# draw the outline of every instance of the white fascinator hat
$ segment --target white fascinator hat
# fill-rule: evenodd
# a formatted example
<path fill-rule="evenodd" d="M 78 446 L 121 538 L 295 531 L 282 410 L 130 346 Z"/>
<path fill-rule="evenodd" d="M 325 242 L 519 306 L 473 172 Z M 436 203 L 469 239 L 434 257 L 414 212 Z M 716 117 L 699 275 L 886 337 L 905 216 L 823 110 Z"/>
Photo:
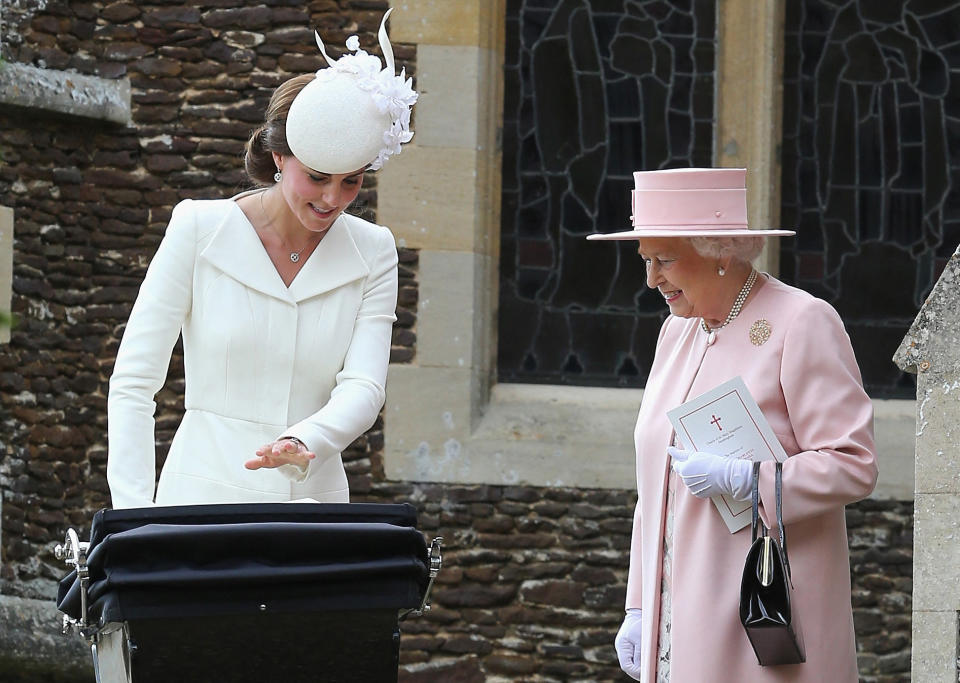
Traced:
<path fill-rule="evenodd" d="M 385 13 L 380 26 L 378 37 L 385 64 L 377 57 L 359 48 L 359 38 L 353 35 L 345 43 L 350 52 L 335 60 L 327 54 L 320 36 L 316 33 L 316 41 L 328 67 L 316 71 L 316 78 L 301 90 L 292 103 L 286 121 L 286 137 L 290 150 L 301 163 L 318 172 L 336 174 L 379 169 L 390 156 L 401 153 L 401 144 L 408 142 L 414 134 L 409 129 L 411 109 L 418 97 L 403 69 L 397 75 L 392 47 L 386 32 L 386 21 L 391 13 L 392 8 Z"/>

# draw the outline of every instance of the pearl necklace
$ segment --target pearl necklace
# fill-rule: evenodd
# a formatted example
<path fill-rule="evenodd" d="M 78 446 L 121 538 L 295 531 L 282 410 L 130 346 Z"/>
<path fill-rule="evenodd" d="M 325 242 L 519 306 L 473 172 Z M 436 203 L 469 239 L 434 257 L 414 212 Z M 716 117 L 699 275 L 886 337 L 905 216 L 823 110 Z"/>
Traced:
<path fill-rule="evenodd" d="M 712 329 L 708 326 L 703 318 L 701 318 L 701 328 L 708 334 L 707 345 L 711 345 L 716 342 L 717 331 L 727 325 L 738 316 L 757 278 L 757 271 L 751 268 L 751 272 L 736 298 L 731 309 L 723 323 L 717 327 Z"/>
<path fill-rule="evenodd" d="M 266 227 L 270 228 L 280 239 L 283 247 L 289 249 L 278 232 L 272 227 L 273 220 L 266 212 L 263 203 L 263 191 L 259 195 L 261 211 L 268 220 Z M 296 251 L 290 251 L 289 258 L 292 263 L 299 263 L 301 252 L 305 250 L 309 244 Z"/>

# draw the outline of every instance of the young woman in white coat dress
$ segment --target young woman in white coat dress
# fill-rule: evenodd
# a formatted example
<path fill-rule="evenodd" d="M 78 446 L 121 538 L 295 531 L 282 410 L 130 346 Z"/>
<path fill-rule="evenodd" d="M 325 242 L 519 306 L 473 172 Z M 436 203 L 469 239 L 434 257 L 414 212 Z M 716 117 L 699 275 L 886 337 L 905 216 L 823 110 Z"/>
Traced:
<path fill-rule="evenodd" d="M 174 209 L 164 237 L 143 282 L 119 347 L 108 398 L 108 480 L 114 507 L 235 502 L 277 502 L 309 497 L 320 502 L 347 502 L 350 496 L 340 452 L 373 424 L 382 406 L 398 287 L 396 242 L 388 229 L 344 213 L 361 189 L 364 170 L 376 170 L 413 135 L 409 131 L 410 109 L 417 97 L 403 73 L 396 75 L 391 47 L 382 23 L 379 38 L 386 65 L 359 48 L 356 36 L 346 41 L 349 53 L 333 61 L 316 38 L 329 67 L 282 83 L 271 98 L 264 123 L 248 141 L 245 163 L 248 174 L 261 188 L 225 200 L 182 201 Z M 185 375 L 185 414 L 172 442 L 155 492 L 154 396 L 163 385 L 174 344 L 182 333 Z"/>

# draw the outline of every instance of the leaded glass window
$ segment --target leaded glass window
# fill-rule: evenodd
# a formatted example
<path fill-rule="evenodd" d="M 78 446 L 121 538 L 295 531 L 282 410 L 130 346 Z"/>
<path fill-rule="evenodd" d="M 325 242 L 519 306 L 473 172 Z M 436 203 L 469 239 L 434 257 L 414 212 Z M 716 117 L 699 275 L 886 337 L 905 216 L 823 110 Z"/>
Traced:
<path fill-rule="evenodd" d="M 643 387 L 659 329 L 667 311 L 661 296 L 646 289 L 635 242 L 589 243 L 586 234 L 629 228 L 632 171 L 711 165 L 713 116 L 715 0 L 514 0 L 508 3 L 506 31 L 502 230 L 500 272 L 499 381 Z"/>
<path fill-rule="evenodd" d="M 960 4 L 944 0 L 886 0 L 873 2 L 825 0 L 788 0 L 786 20 L 782 205 L 782 224 L 799 230 L 796 239 L 781 239 L 781 275 L 784 280 L 829 301 L 841 313 L 853 343 L 869 394 L 875 397 L 914 396 L 913 377 L 900 372 L 890 359 L 960 239 L 960 197 L 955 189 L 960 178 Z"/>

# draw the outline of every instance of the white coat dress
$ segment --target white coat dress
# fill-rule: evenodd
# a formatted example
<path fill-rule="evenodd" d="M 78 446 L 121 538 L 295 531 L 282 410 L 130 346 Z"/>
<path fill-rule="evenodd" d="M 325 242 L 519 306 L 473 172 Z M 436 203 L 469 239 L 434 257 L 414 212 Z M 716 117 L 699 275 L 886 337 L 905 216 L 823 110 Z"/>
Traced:
<path fill-rule="evenodd" d="M 249 220 L 234 199 L 182 201 L 175 207 L 163 239 L 145 277 L 119 347 L 108 397 L 108 481 L 114 508 L 230 502 L 277 502 L 309 497 L 322 502 L 347 502 L 350 496 L 340 452 L 372 426 L 382 406 L 398 289 L 397 250 L 390 230 L 346 214 L 337 219 L 291 283 L 285 286 Z M 173 347 L 182 331 L 185 375 L 185 414 L 172 442 L 155 494 L 154 397 L 164 383 Z M 296 436 L 317 456 L 305 470 L 289 465 L 274 469 L 246 470 L 243 462 L 255 457 L 255 449 L 282 436 Z"/>

